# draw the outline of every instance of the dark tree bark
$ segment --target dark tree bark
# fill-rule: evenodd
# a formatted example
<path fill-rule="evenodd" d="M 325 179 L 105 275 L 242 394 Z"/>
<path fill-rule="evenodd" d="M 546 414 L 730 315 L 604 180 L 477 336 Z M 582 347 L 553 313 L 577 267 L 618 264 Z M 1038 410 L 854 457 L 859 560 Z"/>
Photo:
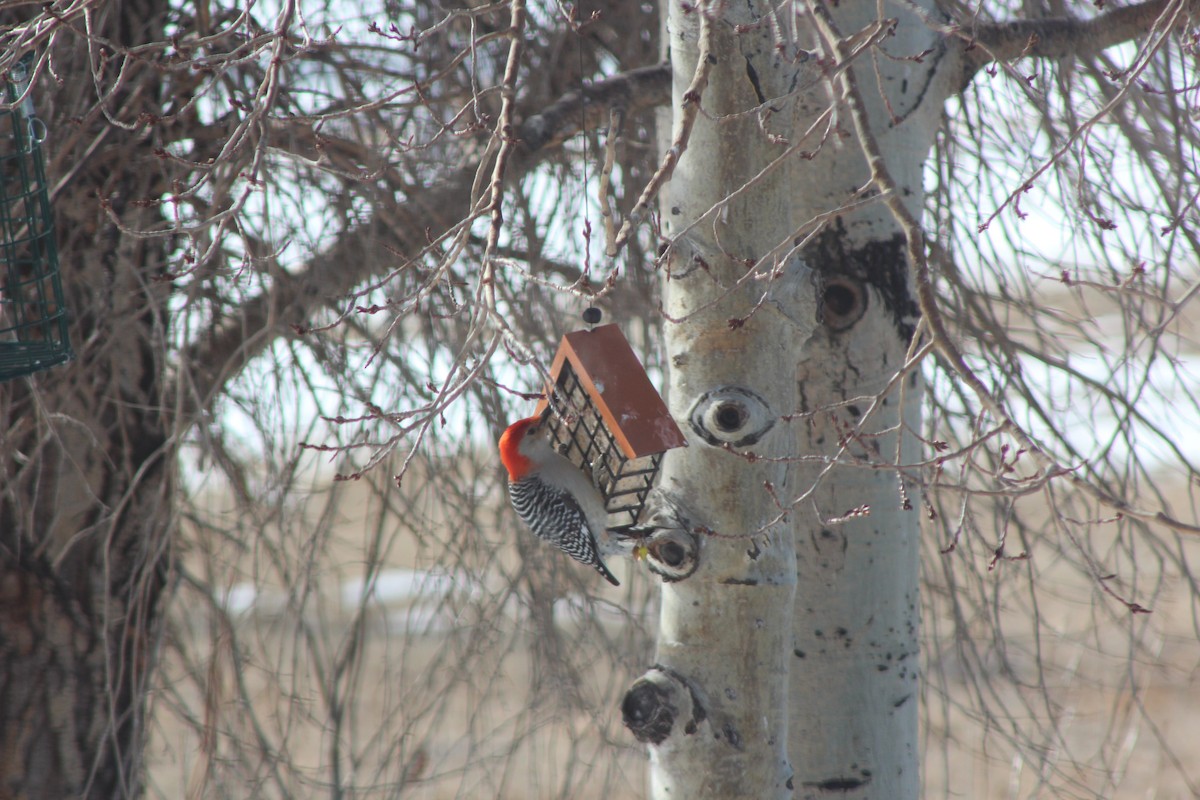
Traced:
<path fill-rule="evenodd" d="M 90 47 L 80 18 L 65 26 L 35 86 L 35 110 L 46 123 L 62 275 L 72 320 L 70 335 L 77 357 L 68 365 L 0 386 L 0 798 L 130 797 L 140 795 L 146 694 L 159 628 L 159 603 L 168 574 L 173 470 L 170 415 L 166 404 L 166 285 L 160 281 L 171 244 L 169 237 L 141 238 L 126 231 L 163 227 L 159 208 L 141 201 L 160 197 L 171 188 L 147 115 L 161 115 L 166 82 L 155 66 L 121 49 L 163 38 L 168 4 L 154 0 L 100 4 L 89 13 Z"/>

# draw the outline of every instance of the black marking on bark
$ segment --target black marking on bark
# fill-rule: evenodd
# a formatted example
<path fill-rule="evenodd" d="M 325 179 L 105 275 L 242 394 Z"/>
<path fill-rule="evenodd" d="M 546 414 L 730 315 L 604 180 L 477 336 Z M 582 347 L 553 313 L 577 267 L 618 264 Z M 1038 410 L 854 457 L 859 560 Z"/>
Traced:
<path fill-rule="evenodd" d="M 864 780 L 856 778 L 833 778 L 822 781 L 814 782 L 807 782 L 802 785 L 828 792 L 848 792 L 862 787 L 870 783 L 870 779 Z"/>
<path fill-rule="evenodd" d="M 659 745 L 669 737 L 679 710 L 671 701 L 671 693 L 648 680 L 638 680 L 627 692 L 621 704 L 623 722 L 639 742 Z"/>
<path fill-rule="evenodd" d="M 669 542 L 661 548 L 661 558 L 668 566 L 677 567 L 682 564 L 686 556 L 686 552 L 682 546 L 675 542 Z"/>
<path fill-rule="evenodd" d="M 773 427 L 775 419 L 766 400 L 748 388 L 737 386 L 721 386 L 708 391 L 697 398 L 688 414 L 689 423 L 693 431 L 707 443 L 716 446 L 744 447 L 756 443 Z"/>
<path fill-rule="evenodd" d="M 740 430 L 744 425 L 749 415 L 744 405 L 733 402 L 726 402 L 719 405 L 715 411 L 713 416 L 717 429 L 724 433 L 731 433 Z"/>
<path fill-rule="evenodd" d="M 726 723 L 722 729 L 726 739 L 733 748 L 740 751 L 743 749 L 742 744 L 742 738 L 736 728 L 730 723 Z"/>
<path fill-rule="evenodd" d="M 843 221 L 839 221 L 825 229 L 805 251 L 804 258 L 824 281 L 840 279 L 858 280 L 873 288 L 890 312 L 899 337 L 906 343 L 911 340 L 920 312 L 912 290 L 904 236 L 898 232 L 888 239 L 870 241 L 862 245 L 852 247 Z"/>
<path fill-rule="evenodd" d="M 821 279 L 821 289 L 818 296 L 818 315 L 821 322 L 833 331 L 841 331 L 849 329 L 863 317 L 868 307 L 868 296 L 863 281 L 842 276 L 832 276 Z"/>
<path fill-rule="evenodd" d="M 762 89 L 759 76 L 752 63 L 751 59 L 746 57 L 746 65 L 747 75 L 751 83 L 760 106 L 766 102 L 766 98 Z"/>

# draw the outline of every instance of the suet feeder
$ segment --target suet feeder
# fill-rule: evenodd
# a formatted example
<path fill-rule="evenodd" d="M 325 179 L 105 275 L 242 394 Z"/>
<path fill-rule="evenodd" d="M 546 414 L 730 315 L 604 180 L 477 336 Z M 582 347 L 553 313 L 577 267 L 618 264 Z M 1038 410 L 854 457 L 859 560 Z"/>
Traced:
<path fill-rule="evenodd" d="M 73 357 L 68 338 L 68 321 L 60 275 L 52 213 L 42 151 L 46 126 L 35 115 L 29 88 L 33 56 L 31 52 L 13 66 L 4 82 L 3 102 L 0 106 L 0 381 L 15 378 L 68 361 Z"/>
<path fill-rule="evenodd" d="M 611 324 L 565 334 L 550 371 L 554 390 L 538 405 L 538 414 L 552 406 L 550 437 L 555 448 L 588 474 L 605 498 L 612 530 L 627 531 L 637 523 L 666 451 L 687 444 L 685 439 L 618 326 Z"/>

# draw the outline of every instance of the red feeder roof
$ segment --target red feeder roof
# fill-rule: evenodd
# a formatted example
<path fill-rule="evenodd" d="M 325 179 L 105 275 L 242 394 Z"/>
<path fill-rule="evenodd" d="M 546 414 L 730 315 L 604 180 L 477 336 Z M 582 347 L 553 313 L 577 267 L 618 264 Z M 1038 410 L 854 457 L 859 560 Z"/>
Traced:
<path fill-rule="evenodd" d="M 620 329 L 613 323 L 592 329 L 570 332 L 564 336 L 551 369 L 551 376 L 557 382 L 564 364 L 568 362 L 627 458 L 638 458 L 686 445 L 686 440 Z M 543 399 L 537 406 L 537 414 L 546 407 L 547 401 Z"/>

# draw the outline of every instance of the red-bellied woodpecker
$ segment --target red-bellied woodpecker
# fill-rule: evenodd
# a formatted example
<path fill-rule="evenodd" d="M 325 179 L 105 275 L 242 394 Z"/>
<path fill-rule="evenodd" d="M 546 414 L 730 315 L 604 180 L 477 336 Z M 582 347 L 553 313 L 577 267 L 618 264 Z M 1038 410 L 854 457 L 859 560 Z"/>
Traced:
<path fill-rule="evenodd" d="M 501 459 L 509 474 L 509 491 L 512 504 L 518 515 L 538 537 L 562 550 L 576 560 L 595 568 L 613 585 L 620 584 L 601 560 L 601 556 L 618 552 L 621 548 L 612 540 L 607 529 L 607 513 L 602 495 L 584 473 L 568 459 L 554 450 L 542 432 L 548 415 L 515 421 L 502 435 L 499 442 Z"/>

